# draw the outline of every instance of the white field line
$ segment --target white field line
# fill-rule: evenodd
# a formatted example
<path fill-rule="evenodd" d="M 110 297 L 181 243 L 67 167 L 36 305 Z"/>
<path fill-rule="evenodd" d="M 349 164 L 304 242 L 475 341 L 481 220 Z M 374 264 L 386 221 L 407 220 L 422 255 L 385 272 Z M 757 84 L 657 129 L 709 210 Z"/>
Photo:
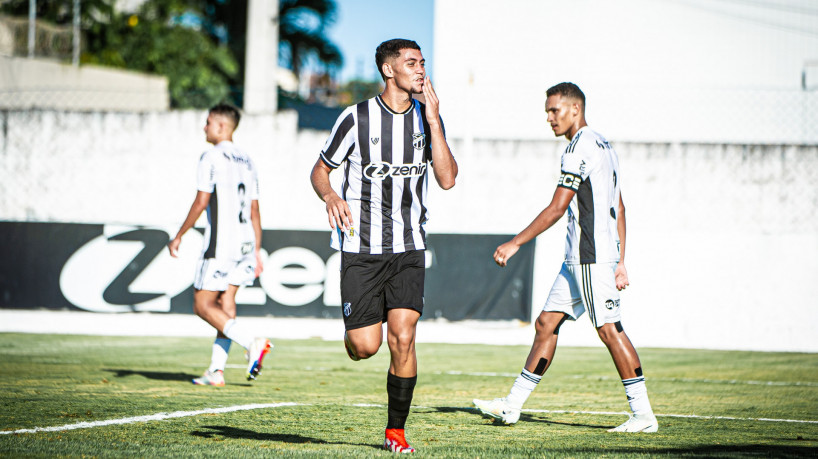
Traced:
<path fill-rule="evenodd" d="M 646 381 L 677 382 L 718 384 L 741 385 L 787 386 L 795 386 L 818 387 L 818 382 L 805 382 L 797 381 L 793 382 L 771 381 L 737 380 L 699 379 L 691 378 L 667 378 L 653 377 L 647 376 Z M 520 374 L 487 372 L 471 372 L 448 371 L 444 372 L 435 372 L 432 374 L 438 374 L 470 376 L 511 377 L 516 377 Z M 606 376 L 592 376 L 574 375 L 570 378 L 579 379 L 585 379 L 587 378 L 601 380 L 619 380 L 618 378 Z"/>
<path fill-rule="evenodd" d="M 230 407 L 214 408 L 192 411 L 180 411 L 169 413 L 164 413 L 91 422 L 84 422 L 59 426 L 47 427 L 37 427 L 30 429 L 21 429 L 9 431 L 0 431 L 0 435 L 7 434 L 17 434 L 47 432 L 54 432 L 114 425 L 119 425 L 195 416 L 205 414 L 216 414 L 250 410 L 274 408 L 288 406 L 306 406 L 312 404 L 305 404 L 288 402 L 280 403 L 239 405 Z M 665 417 L 718 420 L 753 421 L 818 424 L 817 420 L 804 420 L 761 418 L 746 418 L 723 416 L 709 416 L 670 414 L 656 414 L 657 417 Z M 530 413 L 573 414 L 592 415 L 629 415 L 625 412 L 552 410 L 522 409 L 523 412 Z M 368 407 L 385 408 L 385 405 L 377 404 L 361 404 L 339 405 L 349 407 Z M 417 409 L 435 409 L 435 407 L 419 406 L 412 406 Z M 450 407 L 463 410 L 465 407 Z M 471 406 L 464 409 L 476 410 Z"/>
<path fill-rule="evenodd" d="M 64 431 L 78 429 L 82 429 L 114 425 L 119 425 L 194 416 L 205 414 L 213 414 L 226 413 L 240 411 L 301 405 L 297 403 L 286 402 L 284 403 L 258 404 L 241 405 L 229 407 L 216 408 L 212 408 L 194 411 L 179 411 L 168 413 L 157 413 L 152 415 L 148 415 L 90 422 L 80 422 L 80 423 L 49 427 L 37 427 L 30 429 L 20 429 L 12 431 L 0 431 L 0 434 L 11 434 Z"/>
<path fill-rule="evenodd" d="M 645 381 L 652 382 L 673 382 L 696 383 L 714 384 L 743 385 L 784 386 L 818 387 L 818 382 L 812 382 L 796 381 L 792 382 L 780 381 L 729 380 L 706 379 L 684 378 L 668 378 L 652 377 L 648 376 Z M 437 372 L 429 372 L 429 374 L 442 375 L 467 376 L 516 378 L 520 373 L 486 372 L 439 371 Z M 617 377 L 603 376 L 594 376 L 574 375 L 569 377 L 575 379 L 613 380 L 620 381 Z M 306 367 L 305 369 L 311 371 L 327 371 L 331 368 L 322 368 Z M 228 368 L 245 368 L 247 365 L 227 365 Z"/>
<path fill-rule="evenodd" d="M 818 424 L 818 420 L 801 420 L 785 419 L 763 418 L 745 418 L 725 416 L 681 415 L 683 414 L 655 414 L 656 417 L 683 418 L 715 420 L 757 421 L 769 422 L 802 423 Z M 594 415 L 620 415 L 629 416 L 629 413 L 625 412 L 580 411 L 560 410 L 549 410 L 523 409 L 522 412 L 531 413 L 577 414 Z"/>

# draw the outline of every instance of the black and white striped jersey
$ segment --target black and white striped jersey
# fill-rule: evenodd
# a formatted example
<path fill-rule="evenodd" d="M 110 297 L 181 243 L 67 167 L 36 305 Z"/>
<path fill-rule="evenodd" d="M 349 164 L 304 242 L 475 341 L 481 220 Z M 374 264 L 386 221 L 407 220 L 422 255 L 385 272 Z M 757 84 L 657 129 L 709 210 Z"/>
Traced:
<path fill-rule="evenodd" d="M 571 264 L 619 262 L 619 239 L 616 216 L 620 195 L 619 164 L 618 155 L 602 135 L 585 126 L 578 131 L 564 151 L 561 160 L 561 174 L 558 186 L 573 189 L 576 193 L 568 208 L 568 230 L 565 254 L 565 262 Z"/>
<path fill-rule="evenodd" d="M 255 246 L 255 235 L 251 220 L 251 202 L 259 199 L 259 190 L 257 170 L 249 156 L 230 141 L 222 141 L 201 155 L 197 171 L 197 190 L 211 193 L 207 211 L 207 220 L 201 257 L 206 259 L 213 258 L 225 260 L 239 260 L 245 255 L 252 252 Z"/>
<path fill-rule="evenodd" d="M 340 195 L 349 205 L 353 220 L 352 228 L 343 233 L 340 229 L 332 235 L 332 247 L 346 252 L 372 254 L 386 254 L 425 249 L 425 224 L 430 216 L 426 204 L 429 170 L 432 160 L 429 129 L 425 116 L 425 106 L 415 99 L 408 110 L 402 113 L 393 112 L 380 97 L 376 97 L 346 108 L 338 118 L 320 156 L 323 162 L 332 169 L 344 166 Z"/>

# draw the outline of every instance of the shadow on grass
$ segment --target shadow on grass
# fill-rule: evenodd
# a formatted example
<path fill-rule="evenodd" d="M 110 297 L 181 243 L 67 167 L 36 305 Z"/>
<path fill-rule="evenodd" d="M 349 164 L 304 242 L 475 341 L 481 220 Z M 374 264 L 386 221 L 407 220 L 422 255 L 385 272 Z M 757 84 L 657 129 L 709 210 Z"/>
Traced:
<path fill-rule="evenodd" d="M 191 380 L 200 376 L 201 375 L 197 375 L 179 372 L 170 372 L 144 371 L 124 369 L 104 369 L 102 370 L 114 373 L 114 376 L 119 378 L 137 375 L 144 377 L 148 379 L 166 381 L 178 381 L 191 382 Z M 226 385 L 231 386 L 240 386 L 249 387 L 253 384 L 245 383 L 236 383 L 226 382 Z"/>
<path fill-rule="evenodd" d="M 149 379 L 167 381 L 189 381 L 200 376 L 201 375 L 195 375 L 179 372 L 139 371 L 141 370 L 117 369 L 106 369 L 108 368 L 102 370 L 113 373 L 113 376 L 120 378 L 136 375 L 142 376 Z"/>
<path fill-rule="evenodd" d="M 315 444 L 338 445 L 344 445 L 366 447 L 380 449 L 381 445 L 376 445 L 361 443 L 335 442 L 294 434 L 262 433 L 250 430 L 226 426 L 208 425 L 209 426 L 201 426 L 209 431 L 193 431 L 190 435 L 206 438 L 212 438 L 215 436 L 236 439 L 244 439 L 287 443 L 296 444 Z"/>
<path fill-rule="evenodd" d="M 525 413 L 521 413 L 520 421 L 527 422 L 536 422 L 540 423 L 560 425 L 580 427 L 599 429 L 607 429 L 616 426 L 605 426 L 590 424 L 564 422 L 554 421 L 533 416 Z M 501 421 L 482 414 L 477 408 L 455 407 L 430 407 L 435 411 L 443 413 L 461 412 L 473 414 L 488 419 L 492 419 L 495 426 L 508 426 Z"/>

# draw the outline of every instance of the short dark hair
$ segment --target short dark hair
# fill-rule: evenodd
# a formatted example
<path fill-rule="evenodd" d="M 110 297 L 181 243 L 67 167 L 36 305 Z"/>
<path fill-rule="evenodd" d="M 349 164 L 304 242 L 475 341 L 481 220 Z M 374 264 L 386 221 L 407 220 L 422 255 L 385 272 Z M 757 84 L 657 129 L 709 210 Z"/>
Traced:
<path fill-rule="evenodd" d="M 383 42 L 377 47 L 375 56 L 376 64 L 381 75 L 384 80 L 386 79 L 382 69 L 384 63 L 389 59 L 393 59 L 400 56 L 400 51 L 404 49 L 414 49 L 420 51 L 421 49 L 419 45 L 414 41 L 405 39 L 393 39 Z"/>
<path fill-rule="evenodd" d="M 586 101 L 586 99 L 584 94 L 576 84 L 569 82 L 563 82 L 549 88 L 546 92 L 547 97 L 555 95 L 577 99 L 581 101 L 584 108 Z"/>
<path fill-rule="evenodd" d="M 212 114 L 224 116 L 231 120 L 234 125 L 234 129 L 238 127 L 241 116 L 239 109 L 234 106 L 230 104 L 224 103 L 220 103 L 210 108 L 209 113 Z"/>

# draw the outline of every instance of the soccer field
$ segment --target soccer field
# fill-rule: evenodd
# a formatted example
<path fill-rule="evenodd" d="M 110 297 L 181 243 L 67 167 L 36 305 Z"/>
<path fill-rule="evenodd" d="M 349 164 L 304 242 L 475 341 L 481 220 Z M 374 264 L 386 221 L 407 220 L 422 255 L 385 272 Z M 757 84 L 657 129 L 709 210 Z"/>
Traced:
<path fill-rule="evenodd" d="M 154 338 L 18 334 L 0 334 L 0 432 L 0 455 L 9 457 L 34 456 L 178 457 L 200 456 L 351 457 L 392 455 L 380 450 L 385 422 L 387 348 L 367 361 L 353 362 L 346 357 L 342 343 L 317 340 L 280 340 L 265 362 L 263 375 L 254 383 L 243 380 L 244 359 L 237 345 L 232 349 L 224 388 L 194 386 L 190 383 L 209 363 L 211 340 L 200 338 Z M 818 457 L 818 354 L 652 349 L 640 349 L 652 403 L 661 425 L 657 434 L 611 434 L 605 430 L 626 420 L 627 401 L 608 354 L 603 348 L 559 348 L 554 364 L 528 402 L 518 424 L 511 426 L 496 425 L 473 410 L 471 399 L 504 396 L 522 364 L 528 349 L 523 346 L 418 344 L 419 376 L 406 436 L 423 457 L 649 456 L 736 457 L 751 456 Z"/>

